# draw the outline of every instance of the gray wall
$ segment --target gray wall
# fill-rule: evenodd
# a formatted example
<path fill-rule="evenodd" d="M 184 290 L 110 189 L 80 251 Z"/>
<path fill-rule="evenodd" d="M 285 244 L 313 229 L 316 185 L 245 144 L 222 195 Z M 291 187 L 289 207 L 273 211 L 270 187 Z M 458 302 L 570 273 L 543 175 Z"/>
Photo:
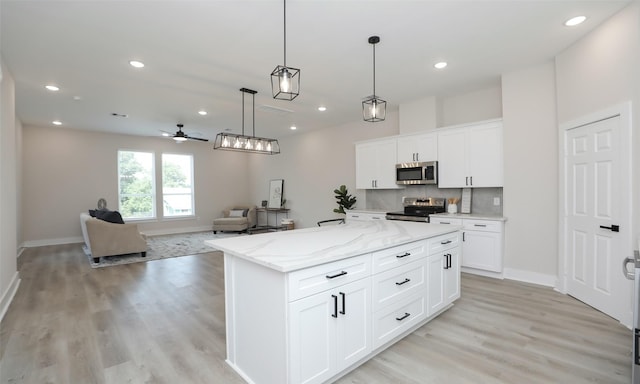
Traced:
<path fill-rule="evenodd" d="M 246 204 L 250 200 L 247 157 L 240 153 L 224 151 L 213 151 L 211 143 L 191 141 L 179 144 L 170 139 L 157 137 L 142 137 L 58 128 L 25 126 L 23 135 L 24 145 L 23 240 L 26 245 L 35 245 L 78 241 L 81 235 L 79 220 L 79 214 L 96 207 L 98 198 L 105 197 L 110 209 L 118 209 L 117 180 L 117 151 L 121 149 L 154 152 L 157 165 L 162 153 L 182 153 L 194 155 L 195 208 L 197 217 L 138 222 L 140 229 L 149 234 L 203 230 L 210 229 L 213 219 L 220 216 L 227 205 Z M 160 177 L 160 167 L 156 165 L 156 179 Z"/>

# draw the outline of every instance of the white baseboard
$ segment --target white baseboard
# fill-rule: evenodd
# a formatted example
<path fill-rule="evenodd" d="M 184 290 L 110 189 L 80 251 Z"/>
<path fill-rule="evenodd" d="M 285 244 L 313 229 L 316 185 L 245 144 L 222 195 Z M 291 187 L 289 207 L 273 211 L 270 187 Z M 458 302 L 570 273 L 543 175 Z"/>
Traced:
<path fill-rule="evenodd" d="M 17 291 L 21 281 L 19 277 L 19 273 L 16 271 L 7 289 L 3 294 L 0 300 L 0 320 L 1 322 L 8 309 Z"/>
<path fill-rule="evenodd" d="M 33 240 L 23 242 L 20 246 L 21 249 L 27 248 L 44 246 L 65 244 L 84 243 L 84 239 L 80 236 L 74 237 L 53 239 Z M 140 231 L 148 236 L 155 236 L 199 232 L 212 231 L 211 225 L 207 225 L 208 226 L 190 227 L 169 229 L 147 230 Z"/>
<path fill-rule="evenodd" d="M 513 280 L 545 286 L 555 288 L 557 283 L 557 276 L 522 270 L 510 268 L 504 268 L 503 274 L 504 278 L 508 279 Z"/>

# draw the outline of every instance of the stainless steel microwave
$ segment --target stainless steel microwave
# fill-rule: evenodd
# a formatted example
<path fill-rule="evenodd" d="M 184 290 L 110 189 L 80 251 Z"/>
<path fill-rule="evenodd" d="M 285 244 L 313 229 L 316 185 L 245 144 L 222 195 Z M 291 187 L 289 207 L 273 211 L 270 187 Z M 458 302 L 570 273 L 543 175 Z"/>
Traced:
<path fill-rule="evenodd" d="M 435 184 L 437 184 L 438 172 L 437 161 L 433 161 L 429 162 L 412 162 L 397 164 L 396 167 L 396 184 L 403 185 Z"/>

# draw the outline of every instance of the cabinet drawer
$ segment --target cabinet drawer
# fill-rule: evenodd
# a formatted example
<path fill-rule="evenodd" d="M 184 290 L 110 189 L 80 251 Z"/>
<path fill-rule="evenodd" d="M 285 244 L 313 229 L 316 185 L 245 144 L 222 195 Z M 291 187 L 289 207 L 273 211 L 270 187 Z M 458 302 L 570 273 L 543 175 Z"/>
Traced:
<path fill-rule="evenodd" d="M 458 225 L 462 225 L 462 219 L 453 218 L 437 217 L 431 216 L 430 219 L 430 223 L 437 224 L 443 224 Z"/>
<path fill-rule="evenodd" d="M 488 220 L 474 220 L 465 219 L 463 222 L 463 228 L 466 230 L 470 230 L 492 232 L 502 232 L 502 222 L 498 221 Z"/>
<path fill-rule="evenodd" d="M 374 252 L 373 255 L 373 272 L 376 273 L 382 272 L 399 266 L 404 265 L 422 258 L 426 257 L 426 241 L 418 241 Z"/>
<path fill-rule="evenodd" d="M 346 222 L 353 221 L 365 221 L 382 220 L 386 220 L 386 213 L 372 213 L 352 212 L 346 212 Z"/>
<path fill-rule="evenodd" d="M 374 343 L 373 348 L 376 349 L 391 340 L 416 324 L 426 318 L 426 310 L 427 306 L 425 293 L 420 293 L 411 296 L 388 307 L 375 313 L 373 321 L 373 327 Z"/>
<path fill-rule="evenodd" d="M 425 285 L 426 271 L 426 264 L 424 260 L 419 260 L 387 271 L 373 276 L 373 289 L 374 311 L 376 311 L 420 291 L 426 291 Z"/>
<path fill-rule="evenodd" d="M 454 247 L 458 246 L 460 242 L 460 237 L 459 232 L 453 232 L 448 234 L 442 235 L 428 240 L 429 255 L 432 255 Z"/>
<path fill-rule="evenodd" d="M 304 297 L 330 289 L 371 275 L 371 256 L 367 254 L 317 266 L 292 272 L 288 274 L 289 302 L 294 301 Z"/>

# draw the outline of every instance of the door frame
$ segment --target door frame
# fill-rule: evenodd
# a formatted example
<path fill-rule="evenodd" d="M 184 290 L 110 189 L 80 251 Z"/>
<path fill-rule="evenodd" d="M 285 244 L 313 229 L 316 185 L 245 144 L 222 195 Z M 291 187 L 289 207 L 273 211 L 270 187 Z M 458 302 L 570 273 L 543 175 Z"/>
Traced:
<path fill-rule="evenodd" d="M 587 115 L 559 124 L 559 203 L 558 218 L 559 222 L 558 267 L 558 279 L 556 283 L 556 290 L 567 295 L 567 275 L 569 259 L 567 248 L 568 231 L 567 222 L 568 207 L 567 202 L 567 159 L 566 137 L 569 130 L 579 128 L 586 125 L 618 116 L 620 120 L 620 131 L 621 143 L 620 154 L 625 166 L 621 171 L 621 175 L 629 180 L 628 187 L 623 189 L 619 198 L 628 204 L 631 215 L 619 224 L 628 228 L 628 236 L 624 239 L 626 252 L 625 257 L 633 257 L 633 235 L 632 220 L 634 210 L 632 196 L 633 181 L 632 176 L 632 105 L 630 100 Z M 632 301 L 629 301 L 628 306 L 618 319 L 622 324 L 630 328 L 632 323 L 633 315 Z M 619 278 L 624 278 L 620 267 Z"/>

